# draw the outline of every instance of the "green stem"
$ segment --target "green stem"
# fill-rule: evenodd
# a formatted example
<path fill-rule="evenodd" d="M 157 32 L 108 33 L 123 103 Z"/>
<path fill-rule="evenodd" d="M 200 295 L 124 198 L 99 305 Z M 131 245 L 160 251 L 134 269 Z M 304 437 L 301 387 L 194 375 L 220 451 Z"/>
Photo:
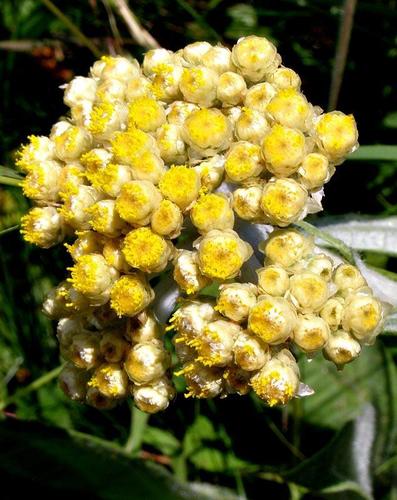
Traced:
<path fill-rule="evenodd" d="M 18 229 L 19 225 L 16 225 L 12 226 L 3 230 L 0 230 L 0 237 L 4 235 L 14 231 L 14 230 Z"/>
<path fill-rule="evenodd" d="M 147 425 L 148 421 L 150 415 L 146 413 L 142 412 L 138 409 L 132 405 L 131 412 L 131 419 L 130 432 L 127 440 L 124 446 L 124 449 L 126 453 L 132 454 L 136 455 L 139 451 L 141 447 L 143 440 L 144 433 Z"/>
<path fill-rule="evenodd" d="M 21 180 L 19 179 L 14 178 L 6 176 L 0 175 L 0 184 L 8 185 L 11 186 L 15 186 L 20 187 L 21 185 Z"/>
<path fill-rule="evenodd" d="M 0 410 L 17 401 L 21 397 L 26 395 L 39 389 L 43 386 L 47 384 L 54 379 L 59 375 L 64 365 L 60 365 L 54 369 L 35 380 L 27 386 L 21 389 L 17 390 L 17 392 L 0 403 Z"/>
<path fill-rule="evenodd" d="M 354 257 L 352 252 L 348 246 L 344 242 L 339 239 L 334 237 L 328 233 L 316 227 L 311 224 L 304 221 L 300 221 L 294 224 L 301 228 L 308 233 L 318 238 L 327 243 L 333 248 L 337 250 L 344 259 L 351 263 L 354 263 Z"/>
<path fill-rule="evenodd" d="M 50 0 L 41 0 L 42 3 L 70 30 L 81 42 L 84 45 L 92 52 L 95 57 L 100 58 L 102 54 L 92 41 L 87 38 L 80 30 L 72 20 L 68 17 Z"/>

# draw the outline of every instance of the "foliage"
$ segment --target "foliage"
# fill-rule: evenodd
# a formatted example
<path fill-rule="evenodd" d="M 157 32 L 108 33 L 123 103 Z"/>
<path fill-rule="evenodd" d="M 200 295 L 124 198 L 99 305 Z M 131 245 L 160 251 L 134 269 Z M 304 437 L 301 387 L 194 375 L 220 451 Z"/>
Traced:
<path fill-rule="evenodd" d="M 4 104 L 0 129 L 0 293 L 0 446 L 3 489 L 17 496 L 27 485 L 32 492 L 64 498 L 71 493 L 97 498 L 176 498 L 219 499 L 248 498 L 394 498 L 397 493 L 395 478 L 397 463 L 397 319 L 392 314 L 376 347 L 366 350 L 361 358 L 340 373 L 317 358 L 310 362 L 299 360 L 304 380 L 317 392 L 310 398 L 298 400 L 287 410 L 269 410 L 253 397 L 203 402 L 186 400 L 181 395 L 166 413 L 147 418 L 125 406 L 103 413 L 67 401 L 52 377 L 59 362 L 52 324 L 39 312 L 43 294 L 62 279 L 68 258 L 62 248 L 44 252 L 23 243 L 17 230 L 20 216 L 27 207 L 18 187 L 19 177 L 12 165 L 16 147 L 31 133 L 47 133 L 51 124 L 65 111 L 58 88 L 75 74 L 86 74 L 94 56 L 48 8 L 39 0 L 0 1 L 1 24 L 0 90 Z M 392 281 L 396 279 L 397 202 L 396 198 L 397 146 L 393 143 L 397 120 L 397 99 L 391 70 L 397 56 L 394 28 L 397 12 L 392 0 L 358 1 L 346 73 L 338 107 L 357 116 L 363 146 L 339 170 L 325 190 L 325 213 L 309 222 L 360 252 L 367 266 Z M 287 65 L 299 71 L 307 97 L 326 106 L 336 38 L 342 3 L 329 0 L 274 0 L 239 3 L 234 0 L 176 0 L 129 2 L 144 27 L 164 46 L 174 49 L 197 39 L 219 40 L 227 44 L 251 33 L 268 35 L 277 43 Z M 121 49 L 140 57 L 144 49 L 136 44 L 116 11 L 113 0 L 56 1 L 63 12 L 103 53 L 113 53 Z M 324 243 L 335 250 L 335 239 Z"/>

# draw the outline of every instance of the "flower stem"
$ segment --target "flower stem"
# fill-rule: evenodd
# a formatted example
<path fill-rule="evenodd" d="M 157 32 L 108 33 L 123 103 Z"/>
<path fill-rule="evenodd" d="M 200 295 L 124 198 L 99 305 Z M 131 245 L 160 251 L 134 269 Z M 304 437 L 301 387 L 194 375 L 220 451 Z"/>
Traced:
<path fill-rule="evenodd" d="M 17 401 L 21 397 L 26 395 L 39 389 L 43 386 L 47 384 L 59 375 L 64 365 L 60 365 L 49 372 L 40 377 L 27 386 L 16 391 L 17 392 L 0 403 L 0 410 Z"/>
<path fill-rule="evenodd" d="M 300 221 L 295 223 L 295 225 L 301 228 L 308 233 L 318 238 L 327 243 L 333 248 L 337 250 L 344 259 L 353 264 L 354 264 L 354 258 L 353 254 L 351 250 L 343 241 L 316 227 L 311 224 L 304 221 Z"/>
<path fill-rule="evenodd" d="M 124 446 L 124 451 L 130 454 L 136 455 L 140 450 L 143 440 L 144 433 L 147 425 L 148 421 L 150 415 L 141 411 L 134 406 L 131 406 L 131 419 L 130 432 L 127 440 Z"/>
<path fill-rule="evenodd" d="M 20 187 L 21 185 L 21 179 L 17 179 L 12 177 L 0 175 L 0 184 Z"/>

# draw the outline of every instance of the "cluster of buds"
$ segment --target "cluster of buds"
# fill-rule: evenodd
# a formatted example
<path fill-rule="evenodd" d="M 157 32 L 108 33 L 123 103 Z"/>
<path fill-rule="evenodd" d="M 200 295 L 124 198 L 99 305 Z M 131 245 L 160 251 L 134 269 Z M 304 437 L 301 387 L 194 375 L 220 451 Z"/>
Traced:
<path fill-rule="evenodd" d="M 300 78 L 293 70 L 281 65 L 281 58 L 273 44 L 265 38 L 250 36 L 240 39 L 232 49 L 203 42 L 193 43 L 176 52 L 157 48 L 146 53 L 142 65 L 132 58 L 106 56 L 93 64 L 88 77 L 76 77 L 65 87 L 64 101 L 71 111 L 53 126 L 49 136 L 31 136 L 18 153 L 17 165 L 26 175 L 22 183 L 24 193 L 35 205 L 20 221 L 24 240 L 46 249 L 65 240 L 72 262 L 67 279 L 51 292 L 43 307 L 50 317 L 59 320 L 58 334 L 62 355 L 68 363 L 61 377 L 61 385 L 71 398 L 108 408 L 132 393 L 138 408 L 151 412 L 166 408 L 174 392 L 167 376 L 170 363 L 161 331 L 151 308 L 156 295 L 152 286 L 162 272 L 170 270 L 181 292 L 195 297 L 177 311 L 172 323 L 178 331 L 174 341 L 191 396 L 209 397 L 230 392 L 246 393 L 251 387 L 270 404 L 283 403 L 299 392 L 299 373 L 295 360 L 284 344 L 292 340 L 309 355 L 322 348 L 333 361 L 340 345 L 355 345 L 368 340 L 377 328 L 360 329 L 361 314 L 344 314 L 377 303 L 363 285 L 355 295 L 344 291 L 338 283 L 353 270 L 337 271 L 332 282 L 317 271 L 329 262 L 325 257 L 310 257 L 299 251 L 304 237 L 294 232 L 294 251 L 299 257 L 294 264 L 282 265 L 276 261 L 259 272 L 259 284 L 232 282 L 240 277 L 243 266 L 252 257 L 253 247 L 236 232 L 235 218 L 242 224 L 268 223 L 282 228 L 321 208 L 322 189 L 346 155 L 356 148 L 358 135 L 354 118 L 338 111 L 327 113 L 309 103 L 300 90 Z M 196 299 L 202 289 L 214 282 L 222 285 L 216 307 Z M 273 338 L 262 324 L 274 320 L 276 325 Z M 288 398 L 266 388 L 266 383 L 283 389 Z M 335 328 L 328 325 L 333 317 L 343 318 Z M 313 304 L 312 289 L 323 294 Z M 277 371 L 281 378 L 277 383 L 268 378 Z M 269 307 L 270 320 L 263 315 Z"/>
<path fill-rule="evenodd" d="M 264 267 L 257 270 L 257 284 L 237 282 L 220 285 L 215 304 L 197 299 L 184 302 L 171 318 L 171 328 L 176 331 L 173 341 L 182 369 L 176 374 L 184 374 L 187 386 L 187 396 L 202 398 L 218 396 L 224 397 L 231 393 L 245 394 L 252 390 L 269 405 L 283 404 L 307 391 L 307 387 L 300 383 L 298 366 L 292 352 L 301 351 L 310 358 L 322 351 L 325 358 L 333 362 L 339 369 L 359 356 L 362 345 L 372 344 L 381 327 L 385 313 L 384 305 L 374 297 L 363 276 L 355 266 L 344 263 L 337 264 L 331 257 L 316 250 L 311 239 L 296 230 L 274 230 L 261 249 L 265 255 Z"/>
<path fill-rule="evenodd" d="M 67 362 L 60 375 L 60 386 L 67 396 L 74 401 L 84 402 L 99 409 L 110 409 L 131 395 L 137 407 L 143 411 L 153 413 L 166 409 L 175 394 L 169 371 L 170 365 L 170 355 L 164 346 L 163 339 L 164 330 L 153 315 L 147 311 L 141 313 L 132 318 L 121 318 L 107 305 L 88 310 L 84 309 L 71 315 L 67 300 L 70 287 L 67 282 L 63 282 L 49 293 L 43 305 L 44 312 L 52 319 L 57 320 L 57 337 L 59 342 L 61 355 Z"/>

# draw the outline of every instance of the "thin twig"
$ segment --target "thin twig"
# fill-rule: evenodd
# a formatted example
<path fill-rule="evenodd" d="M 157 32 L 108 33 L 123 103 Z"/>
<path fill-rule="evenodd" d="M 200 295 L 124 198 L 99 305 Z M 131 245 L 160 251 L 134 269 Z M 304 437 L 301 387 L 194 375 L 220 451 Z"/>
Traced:
<path fill-rule="evenodd" d="M 129 30 L 132 36 L 138 44 L 147 49 L 151 49 L 160 48 L 160 45 L 157 41 L 148 31 L 143 28 L 134 14 L 128 5 L 127 0 L 112 0 L 119 14 L 123 19 Z"/>
<path fill-rule="evenodd" d="M 40 0 L 54 15 L 60 19 L 63 23 L 82 43 L 84 45 L 92 52 L 95 57 L 100 58 L 102 54 L 98 48 L 92 43 L 92 41 L 85 36 L 71 19 L 64 14 L 51 0 Z"/>
<path fill-rule="evenodd" d="M 116 51 L 120 55 L 122 51 L 122 40 L 112 8 L 110 4 L 109 0 L 102 0 L 102 2 L 105 8 L 108 17 L 109 23 L 114 39 L 114 43 Z"/>
<path fill-rule="evenodd" d="M 0 184 L 20 187 L 21 183 L 21 179 L 18 179 L 11 177 L 0 175 Z"/>
<path fill-rule="evenodd" d="M 12 226 L 2 230 L 0 230 L 0 237 L 4 235 L 14 231 L 19 228 L 19 225 L 15 225 L 13 226 Z"/>
<path fill-rule="evenodd" d="M 131 405 L 131 419 L 130 432 L 127 440 L 124 446 L 125 453 L 133 454 L 137 454 L 140 450 L 143 440 L 144 434 L 149 418 L 149 414 L 142 412 L 135 407 Z"/>
<path fill-rule="evenodd" d="M 204 17 L 197 12 L 189 3 L 184 0 L 177 0 L 177 2 L 180 6 L 182 8 L 191 15 L 194 20 L 200 25 L 202 29 L 208 32 L 215 40 L 220 41 L 221 37 L 216 30 L 212 28 L 204 18 Z"/>
<path fill-rule="evenodd" d="M 357 0 L 345 0 L 340 26 L 332 74 L 332 78 L 329 96 L 328 109 L 330 111 L 335 109 L 337 104 L 338 98 L 342 83 L 349 46 L 353 24 L 353 20 L 357 2 Z"/>
<path fill-rule="evenodd" d="M 20 397 L 30 393 L 36 391 L 51 381 L 59 375 L 64 365 L 60 365 L 51 371 L 46 373 L 42 376 L 32 382 L 32 383 L 25 387 L 20 389 L 14 394 L 10 396 L 0 403 L 0 410 L 17 401 Z"/>

